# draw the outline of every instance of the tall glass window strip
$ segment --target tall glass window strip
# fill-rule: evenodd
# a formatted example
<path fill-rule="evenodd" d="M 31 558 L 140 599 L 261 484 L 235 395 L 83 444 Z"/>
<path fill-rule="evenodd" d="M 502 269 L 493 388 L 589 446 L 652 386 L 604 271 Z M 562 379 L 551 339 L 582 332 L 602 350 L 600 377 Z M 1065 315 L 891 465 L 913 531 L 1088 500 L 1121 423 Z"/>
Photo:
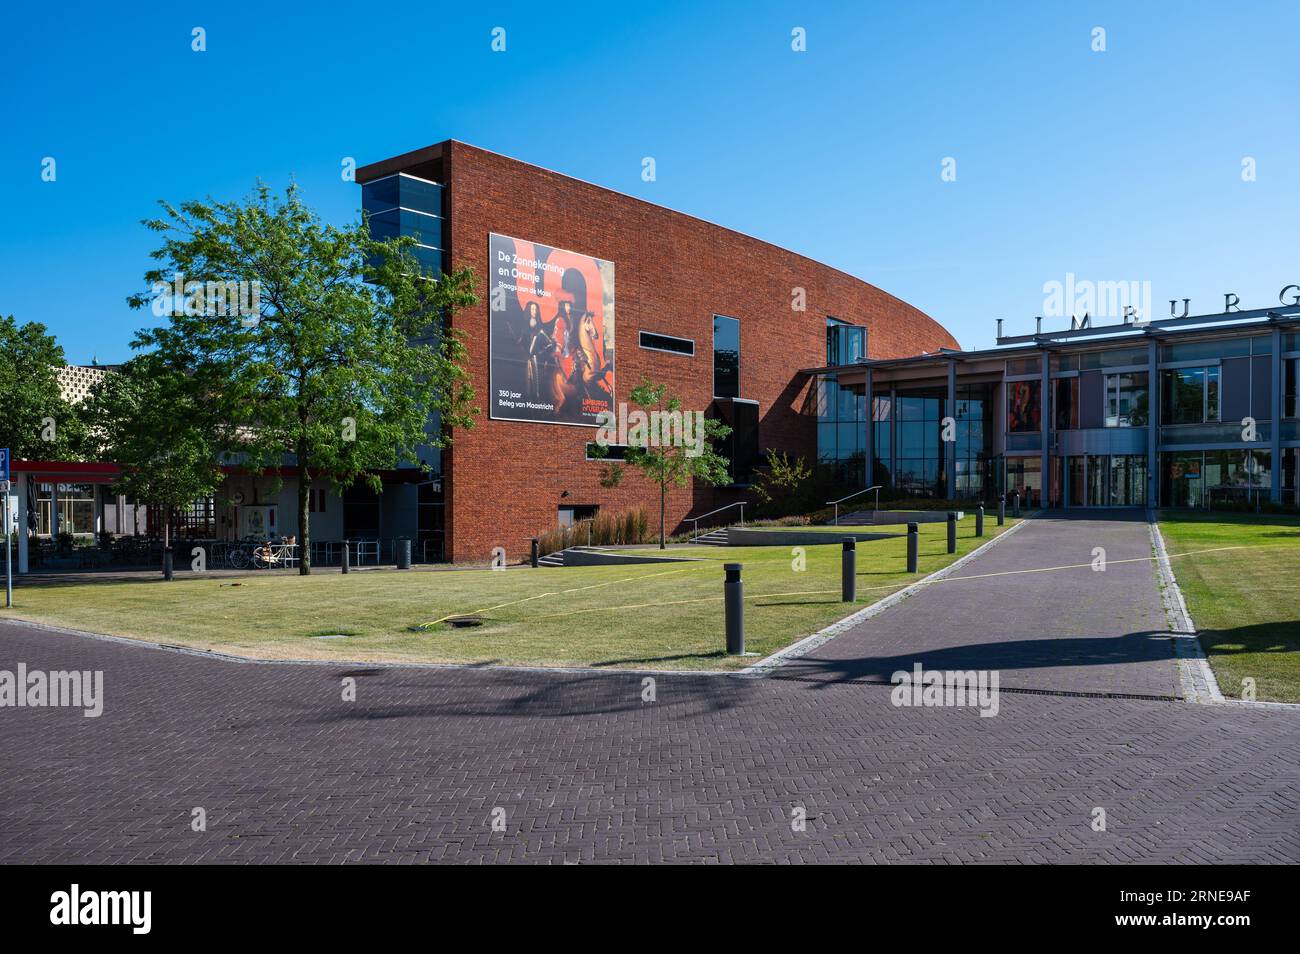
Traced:
<path fill-rule="evenodd" d="M 865 457 L 866 401 L 864 384 L 840 385 L 836 374 L 826 374 L 818 379 L 817 403 L 818 417 L 818 462 L 833 469 L 836 479 L 847 485 L 866 486 Z"/>
<path fill-rule="evenodd" d="M 941 423 L 947 391 L 930 390 L 897 393 L 895 410 L 897 443 L 894 479 L 894 488 L 906 494 L 919 497 L 946 496 L 944 458 L 944 446 Z"/>
<path fill-rule="evenodd" d="M 735 398 L 740 397 L 739 379 L 740 373 L 740 337 L 739 320 L 730 317 L 715 315 L 713 322 L 714 346 L 714 397 Z"/>
<path fill-rule="evenodd" d="M 957 403 L 955 416 L 956 430 L 954 446 L 956 479 L 956 496 L 961 499 L 983 499 L 996 493 L 992 451 L 994 384 L 958 385 L 956 392 Z"/>

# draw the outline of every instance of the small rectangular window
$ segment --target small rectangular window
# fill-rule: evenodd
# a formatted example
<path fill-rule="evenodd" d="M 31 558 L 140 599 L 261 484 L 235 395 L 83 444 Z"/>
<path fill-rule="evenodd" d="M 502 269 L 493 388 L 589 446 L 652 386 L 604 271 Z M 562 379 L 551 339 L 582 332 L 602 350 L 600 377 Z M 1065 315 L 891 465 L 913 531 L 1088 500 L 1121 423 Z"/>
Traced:
<path fill-rule="evenodd" d="M 597 444 L 593 442 L 588 442 L 585 449 L 585 458 L 590 461 L 595 460 L 605 461 L 606 460 L 621 461 L 626 459 L 626 453 L 629 445 L 613 444 L 605 445 L 603 449 Z"/>
<path fill-rule="evenodd" d="M 693 340 L 684 338 L 644 331 L 640 331 L 639 336 L 639 346 L 644 349 L 662 351 L 689 356 L 695 356 L 695 344 Z"/>

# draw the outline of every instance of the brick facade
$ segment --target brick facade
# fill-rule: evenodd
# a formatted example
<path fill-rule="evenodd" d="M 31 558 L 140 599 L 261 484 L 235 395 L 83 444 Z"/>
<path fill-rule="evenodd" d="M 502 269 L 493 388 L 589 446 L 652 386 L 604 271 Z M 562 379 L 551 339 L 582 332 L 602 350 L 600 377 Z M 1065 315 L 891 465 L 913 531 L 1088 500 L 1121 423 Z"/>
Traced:
<path fill-rule="evenodd" d="M 485 559 L 493 547 L 503 546 L 512 561 L 526 555 L 530 537 L 557 524 L 557 506 L 594 504 L 611 511 L 642 505 L 657 520 L 657 488 L 631 472 L 617 490 L 599 486 L 600 464 L 583 459 L 594 428 L 488 419 L 488 233 L 501 234 L 612 261 L 616 269 L 616 400 L 623 401 L 642 376 L 668 385 L 688 409 L 706 410 L 713 399 L 712 319 L 716 313 L 738 318 L 741 329 L 740 397 L 759 401 L 760 445 L 813 457 L 817 430 L 808 403 L 810 383 L 798 370 L 825 364 L 827 315 L 868 327 L 869 357 L 900 357 L 958 344 L 939 324 L 915 308 L 862 281 L 807 258 L 722 227 L 541 168 L 453 141 L 360 169 L 371 177 L 417 166 L 435 155 L 446 190 L 444 239 L 451 257 L 448 268 L 474 267 L 482 303 L 457 315 L 453 324 L 466 334 L 479 405 L 484 411 L 473 429 L 455 432 L 448 457 L 449 489 L 446 516 L 449 556 L 456 561 Z M 737 490 L 674 488 L 667 501 L 670 533 L 688 513 L 700 513 L 742 498 Z M 637 345 L 641 329 L 689 338 L 697 343 L 694 358 L 643 349 Z M 806 312 L 792 310 L 792 289 L 806 289 Z"/>

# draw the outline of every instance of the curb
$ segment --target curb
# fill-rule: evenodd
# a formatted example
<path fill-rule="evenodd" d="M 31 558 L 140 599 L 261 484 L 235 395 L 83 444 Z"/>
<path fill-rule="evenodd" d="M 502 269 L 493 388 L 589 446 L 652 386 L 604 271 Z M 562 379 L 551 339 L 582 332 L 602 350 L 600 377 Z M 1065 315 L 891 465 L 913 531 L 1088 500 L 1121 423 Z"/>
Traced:
<path fill-rule="evenodd" d="M 1224 699 L 1200 641 L 1174 574 L 1154 511 L 1148 511 L 1148 527 L 1153 549 L 1156 555 L 1157 579 L 1167 618 L 1185 700 L 1195 704 L 1225 704 Z"/>
<path fill-rule="evenodd" d="M 735 675 L 751 678 L 764 678 L 788 661 L 803 656 L 844 632 L 900 603 L 927 585 L 944 577 L 965 565 L 993 545 L 1011 536 L 1027 524 L 1029 519 L 1038 515 L 1042 511 L 1026 512 L 1020 522 L 994 537 L 951 564 L 898 591 L 768 656 L 751 666 L 736 672 Z"/>

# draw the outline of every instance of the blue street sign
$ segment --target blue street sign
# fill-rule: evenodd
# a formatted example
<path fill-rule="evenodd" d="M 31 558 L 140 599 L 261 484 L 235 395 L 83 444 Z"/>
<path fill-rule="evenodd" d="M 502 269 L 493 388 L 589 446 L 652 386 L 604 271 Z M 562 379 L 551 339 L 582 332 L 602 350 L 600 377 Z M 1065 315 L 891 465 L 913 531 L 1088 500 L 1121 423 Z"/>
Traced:
<path fill-rule="evenodd" d="M 0 481 L 6 481 L 10 480 L 10 467 L 9 448 L 0 448 Z"/>

